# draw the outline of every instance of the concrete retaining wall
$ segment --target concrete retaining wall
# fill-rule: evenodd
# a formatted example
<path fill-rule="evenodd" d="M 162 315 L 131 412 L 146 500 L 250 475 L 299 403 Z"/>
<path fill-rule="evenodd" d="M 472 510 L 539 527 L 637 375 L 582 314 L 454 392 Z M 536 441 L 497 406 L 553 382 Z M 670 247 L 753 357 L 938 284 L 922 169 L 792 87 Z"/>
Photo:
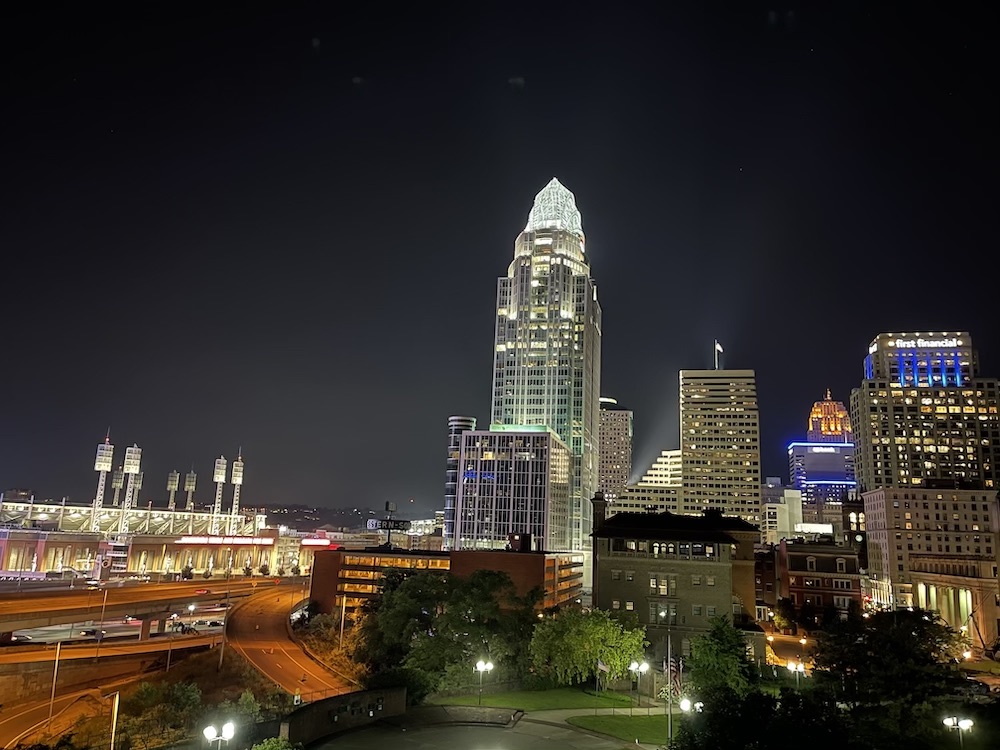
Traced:
<path fill-rule="evenodd" d="M 160 654 L 153 653 L 134 656 L 101 656 L 99 663 L 91 659 L 61 660 L 58 668 L 57 693 L 96 686 L 115 679 L 141 674 L 165 657 Z M 0 703 L 12 704 L 16 701 L 51 695 L 55 651 L 53 651 L 53 661 L 0 665 Z"/>
<path fill-rule="evenodd" d="M 342 731 L 372 724 L 384 718 L 401 715 L 406 712 L 406 688 L 389 688 L 391 689 L 363 691 L 332 697 L 303 706 L 289 715 L 281 725 L 281 735 L 293 743 L 301 743 L 306 746 L 320 739 Z"/>

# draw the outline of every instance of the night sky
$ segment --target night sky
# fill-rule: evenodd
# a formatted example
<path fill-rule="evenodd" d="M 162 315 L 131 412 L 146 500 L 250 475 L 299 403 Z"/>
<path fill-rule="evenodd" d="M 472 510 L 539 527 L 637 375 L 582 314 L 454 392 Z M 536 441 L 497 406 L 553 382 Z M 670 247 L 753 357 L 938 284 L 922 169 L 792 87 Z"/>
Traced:
<path fill-rule="evenodd" d="M 808 409 L 827 387 L 843 402 L 860 379 L 867 344 L 881 330 L 970 330 L 986 374 L 1000 375 L 996 241 L 998 101 L 985 4 L 878 3 L 756 4 L 695 3 L 668 10 L 633 3 L 370 4 L 346 13 L 335 2 L 259 11 L 261 4 L 46 4 L 44 15 L 4 10 L 0 118 L 2 152 L 3 363 L 0 367 L 0 487 L 31 487 L 38 495 L 88 503 L 94 490 L 93 452 L 110 424 L 118 463 L 133 441 L 144 448 L 142 501 L 164 502 L 167 471 L 199 470 L 201 502 L 211 501 L 211 461 L 242 446 L 247 469 L 243 501 L 377 507 L 392 499 L 418 517 L 442 506 L 447 416 L 467 413 L 488 421 L 497 276 L 504 274 L 535 194 L 555 175 L 577 196 L 603 311 L 603 391 L 635 409 L 637 474 L 663 449 L 677 447 L 677 370 L 711 366 L 714 337 L 726 346 L 725 366 L 757 369 L 766 473 L 786 477 L 785 443 L 804 434 Z"/>

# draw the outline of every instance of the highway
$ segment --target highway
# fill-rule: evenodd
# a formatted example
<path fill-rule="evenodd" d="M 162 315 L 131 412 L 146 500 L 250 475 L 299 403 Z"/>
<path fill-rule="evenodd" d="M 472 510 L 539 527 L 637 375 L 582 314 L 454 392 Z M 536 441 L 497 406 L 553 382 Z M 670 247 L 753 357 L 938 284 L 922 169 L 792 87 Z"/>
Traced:
<path fill-rule="evenodd" d="M 259 672 L 290 694 L 300 693 L 304 701 L 311 701 L 360 689 L 360 687 L 316 662 L 290 637 L 288 624 L 291 611 L 303 598 L 300 590 L 279 589 L 256 594 L 232 610 L 227 622 L 226 632 L 228 645 L 246 658 Z"/>
<path fill-rule="evenodd" d="M 48 720 L 50 707 L 50 701 L 46 699 L 34 701 L 30 703 L 5 707 L 0 714 L 0 742 L 4 743 L 3 748 L 14 748 L 21 738 Z M 77 701 L 91 696 L 96 698 L 100 695 L 100 691 L 95 689 L 88 689 L 61 696 L 57 696 L 52 706 L 54 718 Z"/>
<path fill-rule="evenodd" d="M 96 589 L 53 590 L 0 594 L 0 632 L 9 632 L 64 623 L 82 622 L 99 618 L 103 607 L 106 619 L 120 618 L 126 615 L 154 615 L 170 612 L 182 613 L 192 603 L 225 601 L 228 592 L 230 597 L 235 598 L 251 595 L 258 587 L 274 589 L 276 585 L 274 578 L 257 578 L 250 580 L 241 577 L 229 580 L 192 581 L 181 583 L 145 583 L 136 585 L 120 586 L 109 582 Z M 297 584 L 296 579 L 281 579 L 291 584 Z"/>
<path fill-rule="evenodd" d="M 142 654 L 155 652 L 217 645 L 221 639 L 221 631 L 209 634 L 161 636 L 151 640 L 141 641 L 106 640 L 98 647 L 97 642 L 66 644 L 60 649 L 60 661 L 78 659 Z M 42 648 L 30 649 L 10 649 L 0 650 L 0 664 L 18 664 L 54 661 L 56 648 L 52 644 Z"/>

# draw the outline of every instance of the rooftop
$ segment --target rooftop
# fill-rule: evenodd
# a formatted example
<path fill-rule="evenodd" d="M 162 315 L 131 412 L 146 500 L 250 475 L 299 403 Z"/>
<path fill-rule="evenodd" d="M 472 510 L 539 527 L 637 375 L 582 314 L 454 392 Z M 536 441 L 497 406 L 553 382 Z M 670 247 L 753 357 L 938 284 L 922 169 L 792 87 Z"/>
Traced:
<path fill-rule="evenodd" d="M 655 514 L 647 513 L 625 512 L 618 513 L 602 522 L 594 533 L 595 537 L 604 538 L 630 536 L 641 538 L 649 538 L 696 539 L 704 541 L 737 541 L 725 532 L 759 532 L 758 527 L 737 517 L 724 516 L 717 510 L 708 510 L 702 516 L 675 514 L 668 511 Z"/>

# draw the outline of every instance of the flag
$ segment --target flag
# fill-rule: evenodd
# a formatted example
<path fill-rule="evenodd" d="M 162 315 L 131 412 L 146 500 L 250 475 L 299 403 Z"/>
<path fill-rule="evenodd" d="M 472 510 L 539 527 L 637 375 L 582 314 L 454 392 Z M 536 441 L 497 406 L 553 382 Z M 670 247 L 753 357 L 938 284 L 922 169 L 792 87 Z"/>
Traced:
<path fill-rule="evenodd" d="M 597 663 L 597 667 L 598 671 L 603 671 L 601 672 L 610 673 L 610 669 L 608 665 L 603 662 L 602 660 L 598 659 Z"/>
<path fill-rule="evenodd" d="M 664 659 L 664 675 L 666 676 L 668 685 L 670 685 L 673 695 L 678 697 L 681 695 L 683 666 L 683 659 L 678 656 L 673 656 L 670 660 Z"/>
<path fill-rule="evenodd" d="M 715 344 L 715 350 L 719 353 L 724 353 L 724 351 L 722 346 L 716 339 Z"/>

